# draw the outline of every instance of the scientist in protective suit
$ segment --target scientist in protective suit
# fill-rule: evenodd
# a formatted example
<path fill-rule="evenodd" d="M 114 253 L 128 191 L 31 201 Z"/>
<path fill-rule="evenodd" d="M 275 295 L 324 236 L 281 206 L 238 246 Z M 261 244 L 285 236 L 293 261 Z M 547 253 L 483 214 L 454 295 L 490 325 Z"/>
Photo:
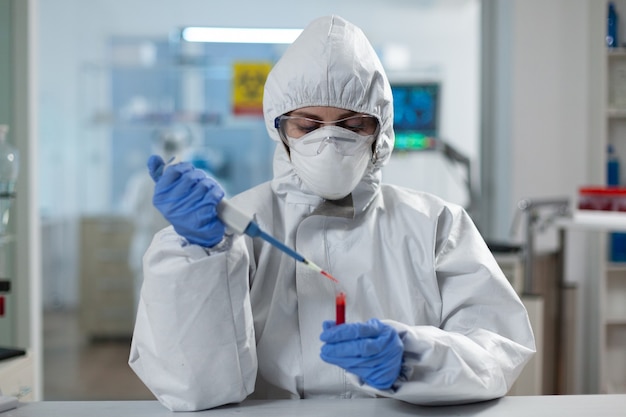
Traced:
<path fill-rule="evenodd" d="M 216 206 L 225 193 L 217 182 L 185 162 L 164 168 L 163 159 L 153 155 L 147 163 L 156 184 L 153 203 L 173 225 L 157 233 L 144 257 L 144 280 L 129 361 L 131 367 L 164 406 L 172 410 L 201 410 L 250 398 L 334 398 L 389 397 L 417 404 L 454 404 L 504 397 L 536 349 L 526 310 L 464 209 L 425 193 L 381 183 L 381 167 L 389 160 L 394 145 L 392 96 L 389 82 L 373 49 L 361 30 L 338 16 L 315 19 L 285 53 L 269 74 L 264 91 L 264 117 L 270 137 L 278 143 L 274 156 L 274 179 L 233 197 L 231 202 L 249 215 L 262 228 L 337 278 L 346 294 L 346 324 L 334 325 L 336 284 L 259 239 L 228 234 L 216 214 Z"/>
<path fill-rule="evenodd" d="M 133 226 L 133 233 L 128 255 L 128 264 L 133 274 L 134 302 L 136 311 L 138 305 L 139 295 L 143 279 L 142 257 L 156 232 L 170 224 L 155 207 L 152 202 L 154 190 L 154 183 L 148 172 L 145 169 L 130 176 L 121 203 L 123 211 L 131 221 Z M 172 157 L 185 155 L 190 148 L 191 140 L 188 129 L 175 126 L 163 128 L 155 134 L 152 144 L 152 151 L 158 153 L 167 161 Z"/>

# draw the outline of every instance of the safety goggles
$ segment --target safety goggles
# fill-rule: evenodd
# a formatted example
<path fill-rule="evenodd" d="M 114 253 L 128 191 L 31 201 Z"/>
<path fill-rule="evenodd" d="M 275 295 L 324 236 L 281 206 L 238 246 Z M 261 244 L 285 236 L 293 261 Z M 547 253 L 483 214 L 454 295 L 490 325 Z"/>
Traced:
<path fill-rule="evenodd" d="M 275 119 L 275 125 L 283 142 L 295 151 L 303 155 L 312 156 L 319 154 L 329 145 L 334 146 L 335 150 L 341 154 L 348 156 L 357 154 L 372 144 L 378 133 L 378 121 L 374 116 L 366 115 L 356 115 L 333 121 L 326 122 L 301 116 L 289 116 L 283 115 Z"/>

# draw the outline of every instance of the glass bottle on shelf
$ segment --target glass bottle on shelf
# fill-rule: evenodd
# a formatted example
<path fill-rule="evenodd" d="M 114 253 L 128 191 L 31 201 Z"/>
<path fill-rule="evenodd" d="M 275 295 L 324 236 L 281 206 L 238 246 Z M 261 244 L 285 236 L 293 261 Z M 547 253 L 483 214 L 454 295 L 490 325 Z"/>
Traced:
<path fill-rule="evenodd" d="M 619 187 L 621 182 L 620 179 L 620 161 L 613 145 L 609 144 L 607 148 L 607 186 L 612 187 Z M 610 235 L 610 246 L 609 261 L 614 262 L 626 262 L 626 233 L 620 232 L 612 232 Z"/>
<path fill-rule="evenodd" d="M 607 145 L 607 186 L 620 186 L 620 162 L 618 157 L 612 144 Z"/>
<path fill-rule="evenodd" d="M 19 170 L 19 152 L 8 141 L 9 125 L 0 125 L 0 235 L 4 235 L 8 224 L 10 211 L 15 195 L 15 186 Z"/>
<path fill-rule="evenodd" d="M 615 48 L 619 46 L 619 34 L 618 30 L 619 28 L 619 24 L 618 15 L 616 11 L 615 4 L 611 1 L 608 6 L 607 27 L 606 43 L 609 48 Z"/>

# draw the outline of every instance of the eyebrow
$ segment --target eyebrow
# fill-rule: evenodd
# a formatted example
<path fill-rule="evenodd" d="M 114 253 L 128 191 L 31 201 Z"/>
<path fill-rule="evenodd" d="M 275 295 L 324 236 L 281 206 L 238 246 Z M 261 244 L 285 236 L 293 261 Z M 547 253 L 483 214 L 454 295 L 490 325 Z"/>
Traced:
<path fill-rule="evenodd" d="M 291 116 L 296 116 L 305 117 L 316 120 L 321 121 L 323 121 L 319 115 L 299 110 L 295 110 L 290 113 Z M 347 112 L 341 114 L 335 119 L 333 120 L 339 120 L 352 116 L 359 115 L 362 113 L 358 113 L 353 111 L 345 111 Z"/>

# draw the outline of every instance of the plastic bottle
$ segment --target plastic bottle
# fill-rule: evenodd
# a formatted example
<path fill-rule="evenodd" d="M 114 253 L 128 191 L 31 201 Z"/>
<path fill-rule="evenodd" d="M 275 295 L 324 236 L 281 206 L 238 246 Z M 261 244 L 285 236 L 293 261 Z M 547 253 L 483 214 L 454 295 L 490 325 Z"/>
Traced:
<path fill-rule="evenodd" d="M 613 232 L 609 234 L 610 246 L 609 261 L 614 262 L 626 262 L 626 233 L 618 232 Z M 608 151 L 607 158 L 607 186 L 612 187 L 616 187 L 620 185 L 620 161 L 613 146 L 609 143 L 607 150 Z M 617 198 L 619 196 L 614 194 L 613 198 Z"/>
<path fill-rule="evenodd" d="M 619 22 L 618 14 L 617 14 L 614 3 L 610 2 L 608 6 L 607 27 L 606 43 L 609 48 L 615 48 L 619 46 L 618 30 Z"/>
<path fill-rule="evenodd" d="M 19 170 L 19 152 L 8 141 L 9 125 L 0 125 L 0 234 L 4 234 L 9 220 L 9 214 L 15 195 L 15 186 Z"/>
<path fill-rule="evenodd" d="M 613 145 L 609 144 L 607 150 L 608 151 L 607 158 L 607 186 L 619 186 L 620 182 L 620 162 Z"/>

